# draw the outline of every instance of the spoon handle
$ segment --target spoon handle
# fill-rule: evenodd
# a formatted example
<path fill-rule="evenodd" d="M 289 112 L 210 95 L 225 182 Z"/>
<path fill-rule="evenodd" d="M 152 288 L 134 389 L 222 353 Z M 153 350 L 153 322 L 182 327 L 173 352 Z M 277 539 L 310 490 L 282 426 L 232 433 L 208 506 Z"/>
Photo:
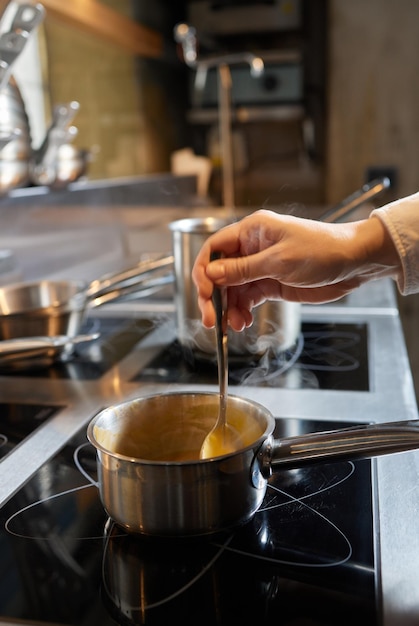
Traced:
<path fill-rule="evenodd" d="M 212 300 L 215 311 L 216 321 L 215 325 L 216 329 L 218 372 L 219 378 L 221 414 L 225 416 L 225 410 L 227 399 L 228 369 L 227 362 L 228 355 L 227 342 L 227 293 L 225 288 L 214 286 L 212 296 Z M 211 252 L 211 261 L 221 258 L 221 252 Z"/>

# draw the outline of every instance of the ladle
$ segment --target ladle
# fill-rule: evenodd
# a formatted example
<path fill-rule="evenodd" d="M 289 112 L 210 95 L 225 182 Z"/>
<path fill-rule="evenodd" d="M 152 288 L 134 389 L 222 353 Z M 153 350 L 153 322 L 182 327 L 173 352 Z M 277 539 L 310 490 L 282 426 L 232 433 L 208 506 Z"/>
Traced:
<path fill-rule="evenodd" d="M 219 381 L 220 398 L 218 417 L 215 425 L 205 438 L 200 451 L 200 459 L 206 459 L 229 454 L 238 450 L 241 446 L 241 438 L 235 429 L 227 423 L 226 416 L 228 388 L 228 357 L 227 334 L 227 293 L 225 288 L 220 288 L 215 286 L 213 290 L 212 299 L 215 311 L 216 319 L 215 327 L 216 331 L 218 377 Z M 211 261 L 218 259 L 221 255 L 217 252 L 211 253 Z"/>

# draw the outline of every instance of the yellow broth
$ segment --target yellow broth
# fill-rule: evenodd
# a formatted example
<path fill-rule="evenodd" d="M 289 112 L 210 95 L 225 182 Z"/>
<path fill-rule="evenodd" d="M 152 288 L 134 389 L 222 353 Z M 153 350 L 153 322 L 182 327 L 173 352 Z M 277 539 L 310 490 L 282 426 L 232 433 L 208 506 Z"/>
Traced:
<path fill-rule="evenodd" d="M 195 401 L 193 405 L 179 402 L 179 407 L 171 407 L 170 413 L 167 412 L 164 401 L 160 411 L 158 406 L 153 406 L 153 410 L 144 411 L 141 406 L 134 403 L 128 412 L 125 408 L 118 416 L 118 409 L 112 409 L 115 413 L 110 427 L 101 425 L 100 419 L 94 428 L 94 436 L 99 445 L 111 453 L 115 453 L 135 459 L 168 462 L 174 462 L 198 460 L 203 441 L 214 425 L 218 414 L 218 401 L 216 396 L 212 403 Z M 239 432 L 243 448 L 254 443 L 265 431 L 267 422 L 250 415 L 242 409 L 230 404 L 227 410 L 227 422 Z"/>

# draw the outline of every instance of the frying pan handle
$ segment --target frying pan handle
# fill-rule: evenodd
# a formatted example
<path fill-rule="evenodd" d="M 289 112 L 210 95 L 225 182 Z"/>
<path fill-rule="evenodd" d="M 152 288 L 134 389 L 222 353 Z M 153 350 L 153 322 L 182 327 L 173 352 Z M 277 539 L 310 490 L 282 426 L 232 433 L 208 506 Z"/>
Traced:
<path fill-rule="evenodd" d="M 164 256 L 154 260 L 150 260 L 142 261 L 134 266 L 117 273 L 109 274 L 91 282 L 87 289 L 86 294 L 87 302 L 92 306 L 97 306 L 124 296 L 134 294 L 138 291 L 139 295 L 149 294 L 152 287 L 159 288 L 171 280 L 173 274 L 174 260 L 174 256 Z"/>
<path fill-rule="evenodd" d="M 280 466 L 286 468 L 297 468 L 307 465 L 322 462 L 330 462 L 346 460 L 364 459 L 417 449 L 419 448 L 419 420 L 404 421 L 365 425 L 280 439 L 270 437 L 265 440 L 258 454 L 259 467 L 262 474 L 266 479 L 272 472 L 272 466 Z"/>

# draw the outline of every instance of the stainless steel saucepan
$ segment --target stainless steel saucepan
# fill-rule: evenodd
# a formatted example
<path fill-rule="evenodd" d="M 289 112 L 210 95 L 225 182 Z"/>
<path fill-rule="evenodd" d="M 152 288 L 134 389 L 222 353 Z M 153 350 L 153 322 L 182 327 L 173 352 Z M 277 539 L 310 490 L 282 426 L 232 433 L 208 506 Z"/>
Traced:
<path fill-rule="evenodd" d="M 271 472 L 282 468 L 292 468 L 314 463 L 366 458 L 419 448 L 419 420 L 370 425 L 279 439 L 273 437 L 275 419 L 266 408 L 250 400 L 235 396 L 228 396 L 227 420 L 240 434 L 243 443 L 238 451 L 216 458 L 200 460 L 199 453 L 204 439 L 217 419 L 219 393 L 174 392 L 137 398 L 106 409 L 97 414 L 88 425 L 87 436 L 97 451 L 98 485 L 103 506 L 111 518 L 130 532 L 166 536 L 182 536 L 208 534 L 239 525 L 250 519 L 261 505 Z"/>
<path fill-rule="evenodd" d="M 108 274 L 87 284 L 81 281 L 60 281 L 44 280 L 37 282 L 11 284 L 0 288 L 0 340 L 20 337 L 47 336 L 64 335 L 70 337 L 78 335 L 83 320 L 88 310 L 120 298 L 145 296 L 159 289 L 174 277 L 169 271 L 173 266 L 173 257 L 167 256 L 158 259 L 143 261 L 134 266 L 114 274 Z"/>

